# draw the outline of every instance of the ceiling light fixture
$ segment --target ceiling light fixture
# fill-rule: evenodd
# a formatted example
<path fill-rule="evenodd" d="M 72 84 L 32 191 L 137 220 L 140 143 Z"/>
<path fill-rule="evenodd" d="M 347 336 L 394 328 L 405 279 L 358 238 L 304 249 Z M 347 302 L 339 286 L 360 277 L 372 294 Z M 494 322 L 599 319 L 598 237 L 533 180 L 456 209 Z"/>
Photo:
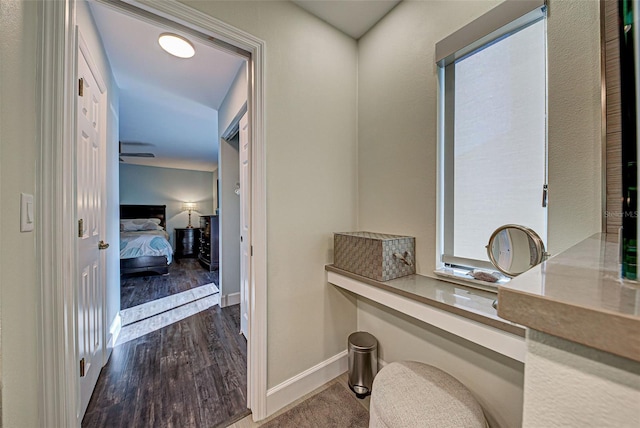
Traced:
<path fill-rule="evenodd" d="M 167 52 L 177 57 L 184 58 L 190 58 L 194 56 L 195 52 L 194 47 L 190 41 L 185 38 L 175 34 L 171 33 L 164 33 L 159 36 L 158 41 L 161 47 Z"/>

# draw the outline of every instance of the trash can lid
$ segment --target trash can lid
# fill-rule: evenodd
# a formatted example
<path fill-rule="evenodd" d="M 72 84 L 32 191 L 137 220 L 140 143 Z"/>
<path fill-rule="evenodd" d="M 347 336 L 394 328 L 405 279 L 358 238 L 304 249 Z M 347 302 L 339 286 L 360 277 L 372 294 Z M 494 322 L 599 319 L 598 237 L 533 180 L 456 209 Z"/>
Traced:
<path fill-rule="evenodd" d="M 350 349 L 361 350 L 366 350 L 373 349 L 377 347 L 377 340 L 374 336 L 367 332 L 355 332 L 350 335 L 348 339 L 348 344 Z"/>

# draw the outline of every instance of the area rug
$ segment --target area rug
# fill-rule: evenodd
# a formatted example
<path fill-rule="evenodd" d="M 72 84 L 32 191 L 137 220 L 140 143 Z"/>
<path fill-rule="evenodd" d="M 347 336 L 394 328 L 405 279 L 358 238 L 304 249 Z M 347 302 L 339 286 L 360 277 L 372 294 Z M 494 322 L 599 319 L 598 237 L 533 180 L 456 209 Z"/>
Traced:
<path fill-rule="evenodd" d="M 309 428 L 332 427 L 342 427 L 367 428 L 369 421 L 369 414 L 354 395 L 343 386 L 337 383 L 311 397 L 274 419 L 263 425 L 262 428 Z"/>
<path fill-rule="evenodd" d="M 206 297 L 219 293 L 219 289 L 213 282 L 165 297 L 156 299 L 148 302 L 125 309 L 120 310 L 121 322 L 123 327 L 134 323 L 163 313 Z"/>

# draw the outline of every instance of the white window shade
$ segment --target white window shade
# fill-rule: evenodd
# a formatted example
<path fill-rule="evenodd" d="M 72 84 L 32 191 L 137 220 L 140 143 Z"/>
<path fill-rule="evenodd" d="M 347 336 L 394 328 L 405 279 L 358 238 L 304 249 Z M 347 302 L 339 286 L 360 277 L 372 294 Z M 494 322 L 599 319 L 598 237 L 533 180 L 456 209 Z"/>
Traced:
<path fill-rule="evenodd" d="M 540 20 L 519 31 L 447 67 L 455 67 L 454 73 L 453 184 L 453 225 L 445 227 L 445 233 L 453 233 L 453 248 L 445 248 L 445 254 L 459 258 L 487 260 L 485 245 L 494 230 L 501 225 L 512 223 L 524 225 L 536 231 L 543 239 L 546 235 L 546 209 L 542 207 L 542 190 L 545 183 L 546 133 L 546 40 L 544 20 Z"/>

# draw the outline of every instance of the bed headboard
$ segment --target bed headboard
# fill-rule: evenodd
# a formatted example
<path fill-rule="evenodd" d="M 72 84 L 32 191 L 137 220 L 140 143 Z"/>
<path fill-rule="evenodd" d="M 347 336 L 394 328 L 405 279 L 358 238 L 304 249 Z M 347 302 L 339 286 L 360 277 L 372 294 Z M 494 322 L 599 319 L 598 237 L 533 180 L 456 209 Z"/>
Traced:
<path fill-rule="evenodd" d="M 157 218 L 161 220 L 160 225 L 166 229 L 166 205 L 120 205 L 120 219 L 152 218 Z"/>

